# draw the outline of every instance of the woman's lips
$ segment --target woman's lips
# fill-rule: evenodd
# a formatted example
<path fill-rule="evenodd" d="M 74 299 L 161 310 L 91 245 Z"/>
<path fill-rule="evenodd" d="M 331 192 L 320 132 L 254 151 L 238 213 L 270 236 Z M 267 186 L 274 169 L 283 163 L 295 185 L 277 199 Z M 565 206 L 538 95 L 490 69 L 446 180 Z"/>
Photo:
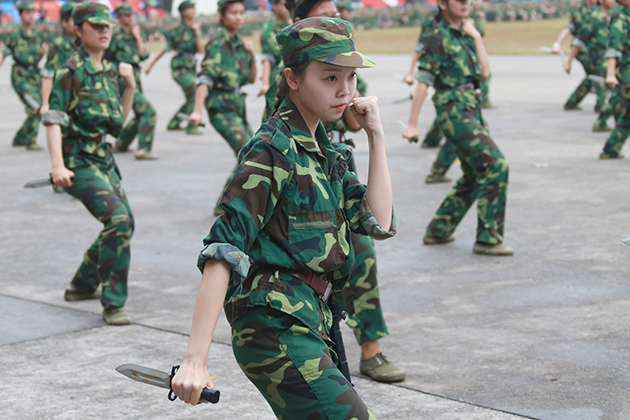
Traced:
<path fill-rule="evenodd" d="M 338 110 L 341 111 L 345 110 L 347 103 L 346 105 L 345 103 L 340 105 L 334 106 L 333 107 L 333 108 Z"/>

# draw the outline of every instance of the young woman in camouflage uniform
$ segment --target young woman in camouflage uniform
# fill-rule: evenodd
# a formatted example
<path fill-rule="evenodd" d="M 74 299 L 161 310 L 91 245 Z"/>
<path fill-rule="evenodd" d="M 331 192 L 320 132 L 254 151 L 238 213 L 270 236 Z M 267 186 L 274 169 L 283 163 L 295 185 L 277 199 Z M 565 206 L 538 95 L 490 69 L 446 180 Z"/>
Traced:
<path fill-rule="evenodd" d="M 129 150 L 129 146 L 136 136 L 138 136 L 138 149 L 134 158 L 141 160 L 155 160 L 159 157 L 151 151 L 153 143 L 157 116 L 155 109 L 149 102 L 142 91 L 140 63 L 149 57 L 149 52 L 146 47 L 139 27 L 136 23 L 131 6 L 126 3 L 122 3 L 114 10 L 121 27 L 113 33 L 111 45 L 106 52 L 106 59 L 116 67 L 120 62 L 132 64 L 136 81 L 136 90 L 133 102 L 133 109 L 135 116 L 127 124 L 113 147 L 113 152 L 124 152 Z M 122 93 L 126 87 L 123 77 L 118 80 Z"/>
<path fill-rule="evenodd" d="M 6 56 L 12 55 L 14 61 L 11 71 L 11 80 L 12 86 L 25 107 L 27 117 L 13 139 L 12 147 L 26 146 L 26 150 L 37 151 L 43 148 L 36 143 L 39 125 L 41 118 L 39 112 L 41 105 L 41 76 L 37 65 L 46 52 L 45 34 L 41 32 L 35 32 L 33 26 L 36 20 L 37 12 L 32 2 L 24 1 L 17 4 L 22 23 L 16 31 L 6 36 L 4 40 L 5 46 L 0 55 L 0 65 L 2 64 Z"/>
<path fill-rule="evenodd" d="M 165 46 L 147 66 L 145 70 L 148 75 L 154 64 L 168 51 L 174 50 L 176 53 L 171 61 L 172 77 L 183 90 L 186 102 L 179 109 L 166 126 L 168 130 L 179 130 L 181 121 L 176 115 L 180 113 L 190 115 L 193 110 L 195 94 L 196 53 L 203 53 L 204 47 L 199 23 L 194 22 L 196 14 L 195 4 L 190 0 L 186 0 L 179 5 L 178 10 L 181 15 L 181 21 L 179 25 L 164 32 L 167 41 Z M 187 134 L 202 134 L 195 126 L 189 123 L 186 128 Z"/>
<path fill-rule="evenodd" d="M 279 88 L 277 109 L 240 153 L 240 164 L 221 201 L 225 213 L 213 226 L 198 261 L 203 277 L 197 300 L 188 350 L 181 367 L 171 383 L 175 394 L 189 404 L 197 404 L 203 387 L 213 387 L 206 366 L 212 335 L 223 304 L 233 332 L 232 343 L 235 356 L 241 368 L 267 400 L 278 418 L 295 419 L 368 420 L 374 417 L 335 364 L 336 355 L 330 349 L 331 313 L 327 301 L 330 289 L 342 289 L 355 260 L 349 235 L 351 231 L 381 239 L 394 236 L 391 184 L 385 150 L 385 142 L 376 97 L 354 99 L 356 67 L 373 67 L 373 62 L 355 51 L 351 38 L 351 28 L 345 21 L 329 18 L 309 18 L 282 30 L 277 37 L 282 49 L 285 67 Z M 370 150 L 370 167 L 367 188 L 348 170 L 343 147 L 331 145 L 320 121 L 339 119 L 347 105 L 353 109 L 355 117 L 367 132 Z"/>
<path fill-rule="evenodd" d="M 619 6 L 613 10 L 610 25 L 610 30 L 608 48 L 606 52 L 607 62 L 607 68 L 606 83 L 609 88 L 617 88 L 625 108 L 623 113 L 616 121 L 616 125 L 609 137 L 600 155 L 600 159 L 617 159 L 625 157 L 621 152 L 623 146 L 630 135 L 630 38 L 629 34 L 630 26 L 630 0 L 617 0 Z"/>
<path fill-rule="evenodd" d="M 418 61 L 417 85 L 412 104 L 408 125 L 403 134 L 407 140 L 418 136 L 418 117 L 429 85 L 434 86 L 436 92 L 433 97 L 438 122 L 447 139 L 452 145 L 461 162 L 463 174 L 448 194 L 427 228 L 423 241 L 427 245 L 443 244 L 454 240 L 453 232 L 472 204 L 477 201 L 478 224 L 476 241 L 473 247 L 473 253 L 485 255 L 513 255 L 513 249 L 502 244 L 503 240 L 508 179 L 508 164 L 502 153 L 490 137 L 487 126 L 481 115 L 480 99 L 476 92 L 480 80 L 489 76 L 490 72 L 488 57 L 481 36 L 470 18 L 470 3 L 466 0 L 439 0 L 438 5 L 441 12 L 435 29 L 425 42 Z"/>
<path fill-rule="evenodd" d="M 211 124 L 228 143 L 236 156 L 252 135 L 252 131 L 247 119 L 245 99 L 245 93 L 241 92 L 241 87 L 254 82 L 257 74 L 254 46 L 252 42 L 243 40 L 238 33 L 245 21 L 245 8 L 243 0 L 220 0 L 218 4 L 221 26 L 208 42 L 205 54 L 197 80 L 197 87 L 193 111 L 190 116 L 192 124 L 196 126 L 201 122 L 204 104 L 209 116 Z M 217 202 L 214 215 L 222 214 Z"/>
<path fill-rule="evenodd" d="M 113 22 L 108 8 L 100 3 L 85 3 L 76 7 L 73 13 L 76 33 L 81 43 L 81 47 L 56 74 L 50 97 L 50 108 L 43 116 L 53 171 L 52 176 L 53 182 L 81 201 L 92 215 L 105 226 L 83 257 L 83 261 L 65 293 L 65 300 L 70 301 L 99 298 L 98 287 L 102 283 L 101 300 L 104 320 L 111 325 L 125 325 L 131 323 L 131 319 L 123 309 L 127 296 L 127 281 L 130 257 L 130 242 L 134 227 L 133 214 L 121 185 L 121 179 L 108 143 L 103 140 L 106 135 L 118 136 L 122 130 L 124 121 L 132 107 L 135 85 L 132 65 L 124 63 L 119 64 L 118 75 L 111 64 L 102 58 L 111 40 Z M 127 86 L 121 99 L 117 80 L 119 75 L 124 78 Z"/>

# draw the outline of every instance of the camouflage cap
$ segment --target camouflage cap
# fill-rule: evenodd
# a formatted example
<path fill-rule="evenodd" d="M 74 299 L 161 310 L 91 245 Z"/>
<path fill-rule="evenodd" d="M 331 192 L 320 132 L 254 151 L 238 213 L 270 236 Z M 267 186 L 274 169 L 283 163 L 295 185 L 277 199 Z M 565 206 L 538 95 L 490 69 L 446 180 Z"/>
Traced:
<path fill-rule="evenodd" d="M 345 67 L 365 68 L 372 67 L 376 64 L 368 57 L 356 51 L 352 37 L 352 28 L 348 22 L 337 18 L 315 17 L 301 20 L 283 29 L 276 35 L 276 39 L 281 48 L 283 58 L 285 66 L 289 67 L 315 61 L 323 62 Z"/>
<path fill-rule="evenodd" d="M 180 13 L 184 10 L 191 7 L 195 7 L 195 3 L 191 0 L 185 0 L 178 6 L 178 10 Z"/>
<path fill-rule="evenodd" d="M 115 22 L 111 16 L 111 13 L 109 8 L 103 4 L 95 2 L 85 2 L 76 6 L 72 14 L 73 20 L 75 25 L 80 25 L 86 21 L 96 24 L 107 25 L 111 26 L 115 25 Z"/>
<path fill-rule="evenodd" d="M 72 13 L 76 5 L 75 3 L 69 2 L 68 2 L 60 8 L 60 18 L 63 19 L 68 19 L 72 17 Z"/>
<path fill-rule="evenodd" d="M 336 6 L 338 11 L 347 10 L 354 10 L 354 6 L 352 2 L 350 1 L 342 1 L 336 4 Z"/>
<path fill-rule="evenodd" d="M 19 13 L 20 12 L 21 12 L 28 9 L 36 9 L 36 8 L 32 1 L 21 1 L 17 3 L 16 7 Z"/>
<path fill-rule="evenodd" d="M 220 10 L 222 6 L 228 3 L 238 3 L 236 2 L 244 3 L 244 0 L 218 0 L 217 2 L 217 6 L 218 10 Z"/>
<path fill-rule="evenodd" d="M 116 16 L 125 15 L 129 15 L 133 14 L 133 11 L 131 5 L 127 3 L 123 2 L 124 3 L 120 3 L 115 9 L 114 12 Z"/>

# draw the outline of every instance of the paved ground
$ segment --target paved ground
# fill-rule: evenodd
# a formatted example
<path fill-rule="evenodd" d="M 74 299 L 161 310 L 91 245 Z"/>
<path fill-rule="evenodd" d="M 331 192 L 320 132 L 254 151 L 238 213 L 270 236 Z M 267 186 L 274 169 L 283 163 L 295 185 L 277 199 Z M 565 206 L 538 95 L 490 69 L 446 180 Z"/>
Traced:
<path fill-rule="evenodd" d="M 395 386 L 374 383 L 358 375 L 358 349 L 348 328 L 344 330 L 357 389 L 379 419 L 507 419 L 584 420 L 630 418 L 629 387 L 630 286 L 626 283 L 630 249 L 619 241 L 630 234 L 628 189 L 630 160 L 600 161 L 597 157 L 607 135 L 591 133 L 594 97 L 587 98 L 584 111 L 567 113 L 560 107 L 582 75 L 577 67 L 569 78 L 560 69 L 557 57 L 490 57 L 493 70 L 492 99 L 499 109 L 486 112 L 493 136 L 511 163 L 506 242 L 518 251 L 512 258 L 479 257 L 471 254 L 476 218 L 470 214 L 459 227 L 455 243 L 433 248 L 420 244 L 424 228 L 450 186 L 422 183 L 435 153 L 403 142 L 396 120 L 407 118 L 409 102 L 393 103 L 410 93 L 392 74 L 408 69 L 408 56 L 376 56 L 377 68 L 363 72 L 372 94 L 378 95 L 388 138 L 388 153 L 393 175 L 399 232 L 396 238 L 378 244 L 382 300 L 391 335 L 381 341 L 387 355 L 408 372 L 407 381 Z M 24 113 L 9 85 L 9 64 L 0 68 L 0 255 L 0 417 L 9 419 L 170 418 L 272 419 L 272 412 L 236 366 L 229 347 L 229 325 L 222 319 L 210 355 L 209 368 L 223 394 L 220 405 L 197 407 L 167 401 L 165 391 L 129 381 L 113 370 L 122 363 L 137 363 L 165 370 L 180 362 L 185 351 L 199 276 L 194 263 L 202 241 L 213 221 L 212 208 L 234 160 L 226 143 L 209 126 L 204 136 L 192 137 L 165 131 L 165 124 L 183 100 L 179 89 L 169 77 L 166 57 L 142 83 L 160 115 L 155 148 L 161 159 L 154 162 L 136 162 L 130 154 L 116 156 L 138 224 L 133 241 L 128 309 L 136 324 L 123 328 L 105 326 L 97 302 L 64 303 L 63 290 L 100 227 L 76 200 L 48 189 L 23 190 L 24 182 L 44 177 L 51 171 L 47 154 L 9 147 Z M 259 121 L 264 102 L 249 88 L 248 109 L 253 126 Z M 357 156 L 362 178 L 366 177 L 367 148 L 363 136 L 357 135 Z M 421 114 L 422 131 L 429 127 L 435 111 L 429 102 Z M 38 141 L 46 143 L 43 129 Z"/>

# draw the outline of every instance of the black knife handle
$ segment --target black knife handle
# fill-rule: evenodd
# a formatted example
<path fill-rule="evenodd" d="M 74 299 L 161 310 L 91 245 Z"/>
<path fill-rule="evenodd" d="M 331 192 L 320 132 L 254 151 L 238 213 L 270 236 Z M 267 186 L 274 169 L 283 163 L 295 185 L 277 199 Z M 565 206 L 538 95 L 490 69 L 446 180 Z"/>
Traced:
<path fill-rule="evenodd" d="M 204 388 L 202 391 L 201 396 L 201 400 L 204 400 L 210 403 L 215 404 L 219 402 L 220 396 L 220 391 L 216 389 Z"/>

